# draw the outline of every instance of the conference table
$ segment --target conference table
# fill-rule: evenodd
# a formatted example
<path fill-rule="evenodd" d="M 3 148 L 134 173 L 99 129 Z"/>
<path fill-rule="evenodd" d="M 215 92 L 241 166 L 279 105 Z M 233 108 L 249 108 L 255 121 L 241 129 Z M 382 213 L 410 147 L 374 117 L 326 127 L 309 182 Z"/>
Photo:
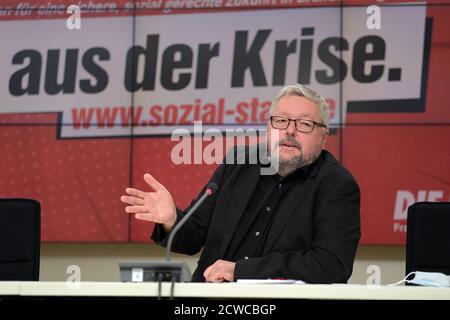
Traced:
<path fill-rule="evenodd" d="M 172 287 L 172 283 L 166 282 L 161 283 L 147 282 L 136 283 L 130 282 L 16 282 L 0 281 L 0 297 L 92 297 L 157 298 L 174 298 L 239 299 L 288 299 L 341 300 L 450 300 L 450 287 L 446 288 L 411 286 L 360 285 L 348 284 L 314 285 L 310 284 L 257 284 L 225 283 L 175 283 Z"/>

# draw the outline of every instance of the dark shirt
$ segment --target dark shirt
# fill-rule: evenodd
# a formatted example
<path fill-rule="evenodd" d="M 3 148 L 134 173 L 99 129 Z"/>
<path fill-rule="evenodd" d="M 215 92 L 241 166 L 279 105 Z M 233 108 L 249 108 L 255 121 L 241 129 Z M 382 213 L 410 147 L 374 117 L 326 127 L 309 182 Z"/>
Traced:
<path fill-rule="evenodd" d="M 295 185 L 303 183 L 313 164 L 298 169 L 285 177 L 281 177 L 277 175 L 260 175 L 260 179 L 244 214 L 241 219 L 235 232 L 230 246 L 226 254 L 225 260 L 236 261 L 261 256 L 268 235 L 274 219 L 282 202 L 285 197 Z"/>

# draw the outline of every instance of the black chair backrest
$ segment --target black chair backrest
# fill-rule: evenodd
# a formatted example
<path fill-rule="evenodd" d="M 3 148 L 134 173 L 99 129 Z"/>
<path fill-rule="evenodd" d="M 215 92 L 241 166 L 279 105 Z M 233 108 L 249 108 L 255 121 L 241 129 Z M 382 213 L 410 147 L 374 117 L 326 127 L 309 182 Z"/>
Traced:
<path fill-rule="evenodd" d="M 450 202 L 419 202 L 412 205 L 408 208 L 407 225 L 406 264 L 406 275 L 413 271 L 438 272 L 444 273 L 450 276 Z"/>
<path fill-rule="evenodd" d="M 38 201 L 27 199 L 0 199 L 0 281 L 39 281 L 40 248 L 40 205 Z"/>

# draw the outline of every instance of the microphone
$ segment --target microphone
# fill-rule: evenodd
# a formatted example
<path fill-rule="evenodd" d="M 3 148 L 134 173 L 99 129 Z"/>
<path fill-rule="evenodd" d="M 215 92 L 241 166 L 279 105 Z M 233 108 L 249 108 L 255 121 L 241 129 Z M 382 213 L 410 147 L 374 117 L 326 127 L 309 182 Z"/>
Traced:
<path fill-rule="evenodd" d="M 162 287 L 161 283 L 164 281 L 168 281 L 172 282 L 171 291 L 171 297 L 173 297 L 175 282 L 186 282 L 191 280 L 190 270 L 185 262 L 171 262 L 170 259 L 171 250 L 173 239 L 177 232 L 205 200 L 209 196 L 216 192 L 218 187 L 216 183 L 209 183 L 206 188 L 203 194 L 199 199 L 184 216 L 179 223 L 175 225 L 169 236 L 168 243 L 166 249 L 166 258 L 164 262 L 119 262 L 121 281 L 126 282 L 149 282 L 158 281 L 158 298 L 161 298 Z"/>
<path fill-rule="evenodd" d="M 216 192 L 218 187 L 215 183 L 209 183 L 206 188 L 203 194 L 200 198 L 174 227 L 169 236 L 166 252 L 166 258 L 164 262 L 123 262 L 119 263 L 122 281 L 143 282 L 149 282 L 158 281 L 159 284 L 158 288 L 158 297 L 161 298 L 161 282 L 166 281 L 172 282 L 171 293 L 171 297 L 173 297 L 174 283 L 177 282 L 186 282 L 191 280 L 190 270 L 185 262 L 170 262 L 170 256 L 173 239 L 177 232 L 205 200 L 209 196 Z"/>
<path fill-rule="evenodd" d="M 213 193 L 217 191 L 217 184 L 213 183 L 209 183 L 206 188 L 206 189 L 204 193 L 200 198 L 184 216 L 180 221 L 179 223 L 175 225 L 175 226 L 171 232 L 169 237 L 168 242 L 166 249 L 166 261 L 169 262 L 171 258 L 171 250 L 173 239 L 176 234 L 178 231 L 183 225 L 193 214 L 197 209 L 205 200 L 208 196 L 212 195 Z"/>
<path fill-rule="evenodd" d="M 159 284 L 159 294 L 161 291 L 161 281 L 172 281 L 171 293 L 171 297 L 173 297 L 173 292 L 174 288 L 173 286 L 174 282 L 189 281 L 191 280 L 190 270 L 185 262 L 171 262 L 171 249 L 173 240 L 177 232 L 194 213 L 207 197 L 217 191 L 217 184 L 213 183 L 209 183 L 200 199 L 195 203 L 179 222 L 174 227 L 170 233 L 166 249 L 166 261 L 155 265 L 153 269 L 153 281 L 158 280 Z"/>

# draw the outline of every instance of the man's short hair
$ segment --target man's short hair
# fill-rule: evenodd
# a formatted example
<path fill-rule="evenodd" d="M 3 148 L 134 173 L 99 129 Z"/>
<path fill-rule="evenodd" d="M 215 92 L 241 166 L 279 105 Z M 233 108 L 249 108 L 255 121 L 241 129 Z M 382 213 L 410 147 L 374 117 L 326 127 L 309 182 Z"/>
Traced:
<path fill-rule="evenodd" d="M 329 121 L 330 123 L 329 114 L 329 109 L 328 105 L 326 101 L 322 95 L 307 87 L 300 84 L 295 84 L 293 85 L 288 85 L 282 88 L 275 100 L 273 101 L 271 106 L 269 110 L 269 114 L 272 115 L 275 110 L 276 110 L 278 103 L 282 98 L 290 96 L 297 96 L 304 97 L 314 103 L 318 106 L 323 123 L 329 128 Z"/>

